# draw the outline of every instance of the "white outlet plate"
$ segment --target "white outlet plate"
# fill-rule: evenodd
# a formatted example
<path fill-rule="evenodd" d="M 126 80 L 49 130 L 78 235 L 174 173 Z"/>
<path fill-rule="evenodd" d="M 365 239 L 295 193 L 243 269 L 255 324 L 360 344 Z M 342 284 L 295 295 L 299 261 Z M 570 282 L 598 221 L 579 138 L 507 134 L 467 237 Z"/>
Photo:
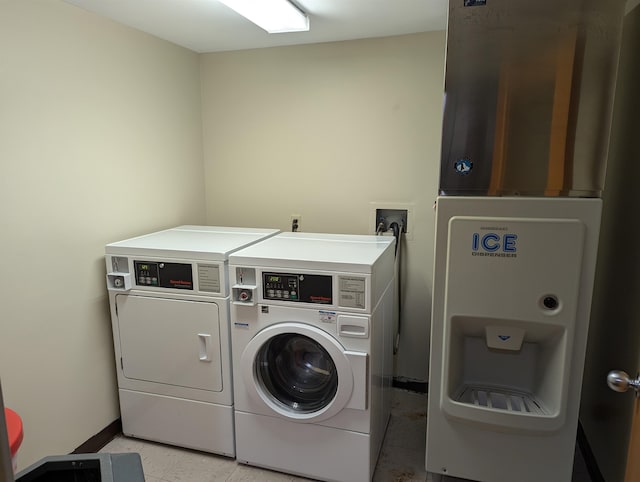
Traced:
<path fill-rule="evenodd" d="M 297 222 L 298 226 L 297 231 L 302 231 L 302 215 L 300 214 L 292 214 L 290 217 L 289 229 L 293 231 L 292 227 L 295 219 Z"/>

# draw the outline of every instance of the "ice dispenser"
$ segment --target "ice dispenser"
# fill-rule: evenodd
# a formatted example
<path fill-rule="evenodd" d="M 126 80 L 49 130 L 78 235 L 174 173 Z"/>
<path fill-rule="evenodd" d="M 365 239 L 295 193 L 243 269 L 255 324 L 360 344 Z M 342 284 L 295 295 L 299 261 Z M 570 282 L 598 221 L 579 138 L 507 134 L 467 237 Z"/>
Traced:
<path fill-rule="evenodd" d="M 599 224 L 600 199 L 440 197 L 438 201 L 434 295 L 427 432 L 427 471 L 482 481 L 510 481 L 516 472 L 519 481 L 570 480 L 575 440 L 580 389 Z"/>
<path fill-rule="evenodd" d="M 620 37 L 625 1 L 542 0 L 530 1 L 505 0 L 449 2 L 442 143 L 433 276 L 427 427 L 426 468 L 436 482 L 441 474 L 484 482 L 571 482 L 580 397 L 595 268 L 605 174 Z"/>

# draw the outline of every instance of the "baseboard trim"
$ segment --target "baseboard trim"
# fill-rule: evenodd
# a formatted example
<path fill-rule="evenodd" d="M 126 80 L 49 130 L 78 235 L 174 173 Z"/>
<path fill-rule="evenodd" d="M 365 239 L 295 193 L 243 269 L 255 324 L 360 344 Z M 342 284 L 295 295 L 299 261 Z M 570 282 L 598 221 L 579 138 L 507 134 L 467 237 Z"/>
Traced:
<path fill-rule="evenodd" d="M 119 418 L 90 438 L 75 449 L 71 454 L 92 453 L 96 453 L 106 445 L 118 435 L 122 433 L 122 426 L 121 419 Z"/>
<path fill-rule="evenodd" d="M 578 421 L 577 440 L 578 447 L 581 452 L 592 482 L 606 482 L 600 470 L 596 459 L 591 448 L 581 423 Z"/>

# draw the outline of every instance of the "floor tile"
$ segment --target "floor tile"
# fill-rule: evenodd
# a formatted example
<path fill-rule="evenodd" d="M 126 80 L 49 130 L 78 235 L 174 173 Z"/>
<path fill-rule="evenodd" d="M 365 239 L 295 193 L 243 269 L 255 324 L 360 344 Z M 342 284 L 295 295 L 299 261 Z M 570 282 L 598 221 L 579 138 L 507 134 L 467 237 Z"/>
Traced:
<path fill-rule="evenodd" d="M 396 447 L 390 447 L 382 450 L 373 478 L 373 482 L 423 482 L 427 480 L 427 474 L 424 465 L 424 454 L 423 450 L 415 449 L 408 449 L 400 450 Z"/>
<path fill-rule="evenodd" d="M 291 482 L 295 480 L 300 482 L 312 480 L 311 479 L 297 478 L 291 475 L 259 468 L 238 463 L 236 469 L 226 481 L 229 482 Z"/>
<path fill-rule="evenodd" d="M 111 453 L 136 452 L 140 454 L 145 475 L 146 482 L 211 482 L 215 481 L 234 482 L 307 482 L 311 480 L 306 478 L 241 464 L 230 458 L 122 436 L 118 436 L 103 448 L 100 452 Z M 426 395 L 394 388 L 391 417 L 373 480 L 377 482 L 422 482 L 426 480 L 426 473 L 424 469 L 425 428 L 426 424 Z"/>
<path fill-rule="evenodd" d="M 237 463 L 234 459 L 126 437 L 118 436 L 103 448 L 101 452 L 113 453 L 136 452 L 140 454 L 147 482 L 309 482 L 311 479 L 273 471 Z M 461 479 L 426 474 L 425 466 L 426 395 L 405 390 L 394 389 L 391 417 L 372 482 L 466 482 Z M 574 477 L 573 482 L 590 482 L 589 478 L 583 479 Z M 588 477 L 581 467 L 580 477 Z"/>

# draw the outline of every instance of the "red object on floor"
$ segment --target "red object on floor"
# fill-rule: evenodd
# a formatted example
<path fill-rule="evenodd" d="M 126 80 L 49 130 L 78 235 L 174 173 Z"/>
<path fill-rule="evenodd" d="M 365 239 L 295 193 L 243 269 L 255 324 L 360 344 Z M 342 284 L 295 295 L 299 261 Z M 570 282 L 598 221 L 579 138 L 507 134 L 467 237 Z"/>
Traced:
<path fill-rule="evenodd" d="M 7 429 L 10 448 L 11 456 L 15 456 L 20 446 L 23 439 L 23 428 L 22 421 L 18 414 L 9 408 L 5 408 L 5 416 Z"/>

